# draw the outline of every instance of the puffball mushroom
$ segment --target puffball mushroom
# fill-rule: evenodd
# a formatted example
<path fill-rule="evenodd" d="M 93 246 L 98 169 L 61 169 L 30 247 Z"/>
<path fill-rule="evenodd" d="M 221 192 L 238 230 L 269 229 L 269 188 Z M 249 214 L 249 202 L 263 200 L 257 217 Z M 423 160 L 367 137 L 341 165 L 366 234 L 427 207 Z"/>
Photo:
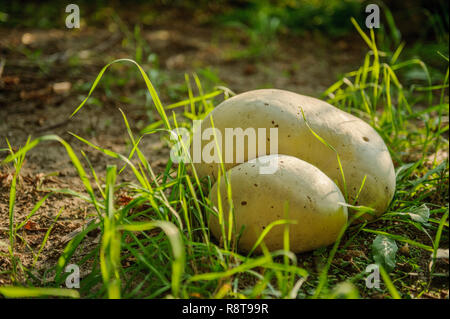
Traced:
<path fill-rule="evenodd" d="M 361 205 L 373 208 L 377 216 L 384 213 L 393 197 L 396 183 L 393 162 L 384 141 L 374 129 L 364 121 L 321 100 L 287 91 L 274 89 L 261 89 L 240 94 L 226 100 L 217 106 L 201 123 L 201 131 L 211 127 L 211 116 L 215 127 L 225 137 L 225 128 L 241 128 L 245 130 L 249 128 L 278 128 L 278 149 L 276 153 L 289 155 L 307 162 L 318 168 L 337 184 L 345 195 L 344 183 L 335 152 L 319 140 L 306 125 L 305 120 L 310 125 L 311 129 L 336 150 L 339 155 L 344 174 L 349 204 Z M 214 179 L 221 164 L 216 162 L 208 163 L 203 161 L 195 164 L 197 173 L 201 177 L 209 175 Z M 261 152 L 259 148 L 256 154 L 248 156 L 248 147 L 246 143 L 242 161 L 224 162 L 225 151 L 221 151 L 223 164 L 227 170 L 241 163 L 269 153 Z M 272 141 L 269 135 L 265 140 L 265 150 L 269 150 Z M 202 148 L 215 138 L 211 136 L 209 140 L 201 140 Z M 236 153 L 236 143 L 232 153 Z M 365 182 L 359 194 L 364 178 Z M 260 192 L 252 188 L 252 192 Z M 367 214 L 364 218 L 371 219 Z"/>
<path fill-rule="evenodd" d="M 227 173 L 227 179 L 230 184 L 234 209 L 234 233 L 236 237 L 243 228 L 238 244 L 238 250 L 249 252 L 257 241 L 260 235 L 272 222 L 282 219 L 292 220 L 296 224 L 289 224 L 290 249 L 297 253 L 316 249 L 334 243 L 340 231 L 347 224 L 347 207 L 342 205 L 345 201 L 344 197 L 335 183 L 319 169 L 308 163 L 295 157 L 284 155 L 268 155 L 249 162 L 243 163 L 232 168 Z M 221 200 L 224 224 L 228 225 L 229 202 L 227 196 L 227 184 L 223 175 L 219 186 L 216 181 L 211 190 L 210 196 L 213 203 L 217 208 L 219 195 Z M 281 224 L 273 227 L 265 236 L 264 242 L 269 250 L 283 249 L 283 233 L 286 225 Z M 209 226 L 214 236 L 220 239 L 222 235 L 222 231 L 219 221 L 219 217 L 212 215 Z M 274 160 L 279 167 L 274 174 L 260 174 L 260 165 L 268 165 L 264 161 Z M 285 201 L 288 203 L 287 216 L 284 216 Z"/>

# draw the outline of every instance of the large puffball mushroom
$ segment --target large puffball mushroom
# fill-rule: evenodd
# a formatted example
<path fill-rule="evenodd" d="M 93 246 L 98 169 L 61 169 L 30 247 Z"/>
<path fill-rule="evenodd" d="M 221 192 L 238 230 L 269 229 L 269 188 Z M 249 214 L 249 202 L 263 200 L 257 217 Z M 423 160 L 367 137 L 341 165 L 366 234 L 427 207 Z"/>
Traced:
<path fill-rule="evenodd" d="M 290 250 L 296 253 L 312 250 L 335 243 L 340 231 L 347 224 L 347 207 L 343 204 L 345 200 L 341 192 L 335 183 L 319 169 L 308 163 L 295 157 L 284 155 L 269 155 L 233 167 L 227 173 L 227 179 L 222 176 L 220 180 L 213 185 L 210 194 L 211 200 L 215 207 L 219 207 L 218 200 L 220 198 L 222 209 L 221 217 L 212 215 L 209 224 L 211 231 L 216 238 L 223 240 L 223 231 L 228 234 L 229 207 L 228 186 L 231 187 L 234 221 L 233 228 L 234 239 L 239 236 L 238 250 L 250 252 L 263 232 L 273 222 L 284 219 L 295 222 L 288 225 L 289 229 Z M 280 224 L 269 230 L 263 240 L 269 250 L 283 249 L 283 234 L 286 224 Z M 273 174 L 261 174 L 261 166 L 267 166 L 269 162 L 277 168 Z"/>
<path fill-rule="evenodd" d="M 248 143 L 244 143 L 244 151 L 236 151 L 236 142 L 232 145 L 233 153 L 242 156 L 237 160 L 234 156 L 232 161 L 225 161 L 226 143 L 223 143 L 221 155 L 226 170 L 247 161 L 262 155 L 278 153 L 292 156 L 307 162 L 324 172 L 331 180 L 335 181 L 343 193 L 347 192 L 349 204 L 361 205 L 374 208 L 376 217 L 384 213 L 393 197 L 396 183 L 393 162 L 384 141 L 374 129 L 364 121 L 321 100 L 287 91 L 274 89 L 262 89 L 239 94 L 222 102 L 201 122 L 201 133 L 212 127 L 211 116 L 215 127 L 225 137 L 225 128 L 232 129 L 240 128 L 244 131 L 249 128 L 266 128 L 265 136 L 260 137 L 266 150 L 261 150 L 259 144 L 257 151 L 248 155 Z M 195 163 L 197 173 L 200 177 L 209 176 L 214 180 L 221 164 L 216 160 L 209 164 L 202 159 L 199 163 Z M 209 134 L 209 139 L 203 135 L 200 149 L 215 139 Z M 335 151 L 339 154 L 345 178 L 345 187 Z M 311 132 L 309 128 L 334 148 L 335 152 L 320 140 Z M 278 137 L 270 136 L 269 128 L 278 128 Z M 278 148 L 274 153 L 269 151 L 274 142 L 278 142 Z M 256 141 L 260 140 L 259 131 L 256 131 Z M 306 125 L 305 120 L 309 124 L 310 128 Z M 373 217 L 366 215 L 369 220 Z"/>

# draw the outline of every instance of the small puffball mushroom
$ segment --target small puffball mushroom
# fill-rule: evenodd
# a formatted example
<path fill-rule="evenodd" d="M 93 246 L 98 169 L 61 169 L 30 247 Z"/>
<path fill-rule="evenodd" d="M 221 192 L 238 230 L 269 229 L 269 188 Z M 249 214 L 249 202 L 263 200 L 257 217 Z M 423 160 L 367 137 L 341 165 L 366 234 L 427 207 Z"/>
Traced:
<path fill-rule="evenodd" d="M 238 250 L 249 252 L 253 247 L 261 234 L 272 222 L 282 219 L 294 220 L 296 224 L 289 224 L 290 250 L 296 253 L 312 250 L 334 243 L 340 231 L 347 224 L 347 207 L 342 205 L 345 200 L 337 185 L 319 169 L 308 163 L 295 157 L 284 155 L 269 155 L 233 167 L 227 173 L 227 178 L 231 189 L 234 212 L 234 235 L 238 236 L 243 228 L 238 244 Z M 223 228 L 219 225 L 219 216 L 211 215 L 209 226 L 213 234 L 217 239 L 222 240 L 222 228 L 227 232 L 229 208 L 227 193 L 227 184 L 223 175 L 219 186 L 217 182 L 212 186 L 210 197 L 213 204 L 217 209 L 219 195 L 222 205 Z M 264 238 L 264 242 L 269 250 L 283 249 L 283 233 L 286 225 L 282 224 L 272 227 Z M 270 160 L 278 166 L 277 170 L 272 174 L 261 174 L 261 166 L 267 166 Z M 285 201 L 288 203 L 287 218 L 284 214 Z M 260 251 L 259 245 L 256 251 Z"/>
<path fill-rule="evenodd" d="M 361 205 L 373 208 L 377 216 L 384 213 L 393 197 L 396 183 L 393 162 L 384 141 L 374 129 L 364 121 L 321 100 L 287 91 L 272 89 L 264 89 L 243 93 L 226 100 L 216 107 L 201 123 L 201 132 L 211 127 L 211 117 L 213 118 L 214 126 L 224 137 L 226 128 L 240 128 L 244 131 L 249 128 L 266 128 L 265 151 L 261 152 L 258 144 L 258 151 L 248 156 L 248 147 L 246 143 L 242 160 L 225 161 L 226 144 L 221 153 L 226 170 L 259 156 L 274 153 L 290 155 L 306 161 L 323 171 L 331 180 L 335 181 L 343 193 L 347 190 L 349 204 Z M 219 161 L 209 163 L 202 161 L 195 164 L 199 177 L 210 176 L 214 179 L 220 166 Z M 340 157 L 346 183 L 345 187 L 335 152 L 323 143 L 313 134 L 305 123 L 305 119 L 313 131 L 317 134 L 336 150 Z M 269 128 L 278 128 L 278 139 L 269 135 Z M 273 142 L 278 142 L 278 151 L 268 152 Z M 214 139 L 211 135 L 211 139 L 202 139 L 202 147 Z M 233 154 L 236 154 L 236 143 L 233 143 Z M 365 183 L 360 191 L 364 177 Z M 373 217 L 365 215 L 368 220 Z M 259 131 L 256 138 L 259 142 Z"/>

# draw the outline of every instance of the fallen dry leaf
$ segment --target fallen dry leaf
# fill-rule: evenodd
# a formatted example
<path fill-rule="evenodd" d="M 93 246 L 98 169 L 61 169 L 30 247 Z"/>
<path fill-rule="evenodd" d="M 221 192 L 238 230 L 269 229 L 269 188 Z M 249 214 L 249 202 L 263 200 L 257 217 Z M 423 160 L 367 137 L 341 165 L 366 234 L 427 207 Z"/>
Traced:
<path fill-rule="evenodd" d="M 69 82 L 57 82 L 59 83 L 54 83 L 52 87 L 53 88 L 53 92 L 57 94 L 64 94 L 70 91 L 71 87 L 71 83 Z"/>
<path fill-rule="evenodd" d="M 27 222 L 24 227 L 27 230 L 38 230 L 38 224 L 32 221 L 27 221 Z"/>

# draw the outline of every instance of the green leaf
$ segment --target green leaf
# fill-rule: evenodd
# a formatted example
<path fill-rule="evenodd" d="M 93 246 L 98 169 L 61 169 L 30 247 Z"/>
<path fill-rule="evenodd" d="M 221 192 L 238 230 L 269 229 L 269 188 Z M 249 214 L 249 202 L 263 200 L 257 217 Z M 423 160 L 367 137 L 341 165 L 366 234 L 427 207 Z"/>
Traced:
<path fill-rule="evenodd" d="M 348 282 L 344 282 L 337 284 L 331 293 L 329 297 L 332 299 L 360 299 L 359 291 L 358 290 L 352 283 Z"/>
<path fill-rule="evenodd" d="M 384 267 L 386 271 L 391 272 L 395 268 L 396 262 L 396 253 L 398 249 L 396 242 L 392 239 L 382 235 L 378 235 L 373 242 L 372 247 L 372 251 L 373 257 L 376 263 Z"/>
<path fill-rule="evenodd" d="M 426 204 L 424 204 L 419 207 L 414 208 L 411 212 L 407 213 L 411 218 L 413 220 L 420 223 L 427 223 L 430 216 L 430 211 Z"/>
<path fill-rule="evenodd" d="M 80 297 L 78 291 L 72 289 L 58 288 L 37 288 L 33 287 L 29 288 L 25 287 L 19 287 L 5 286 L 0 288 L 0 294 L 7 298 L 14 298 L 37 297 L 46 297 L 50 296 L 63 297 L 78 298 Z"/>

